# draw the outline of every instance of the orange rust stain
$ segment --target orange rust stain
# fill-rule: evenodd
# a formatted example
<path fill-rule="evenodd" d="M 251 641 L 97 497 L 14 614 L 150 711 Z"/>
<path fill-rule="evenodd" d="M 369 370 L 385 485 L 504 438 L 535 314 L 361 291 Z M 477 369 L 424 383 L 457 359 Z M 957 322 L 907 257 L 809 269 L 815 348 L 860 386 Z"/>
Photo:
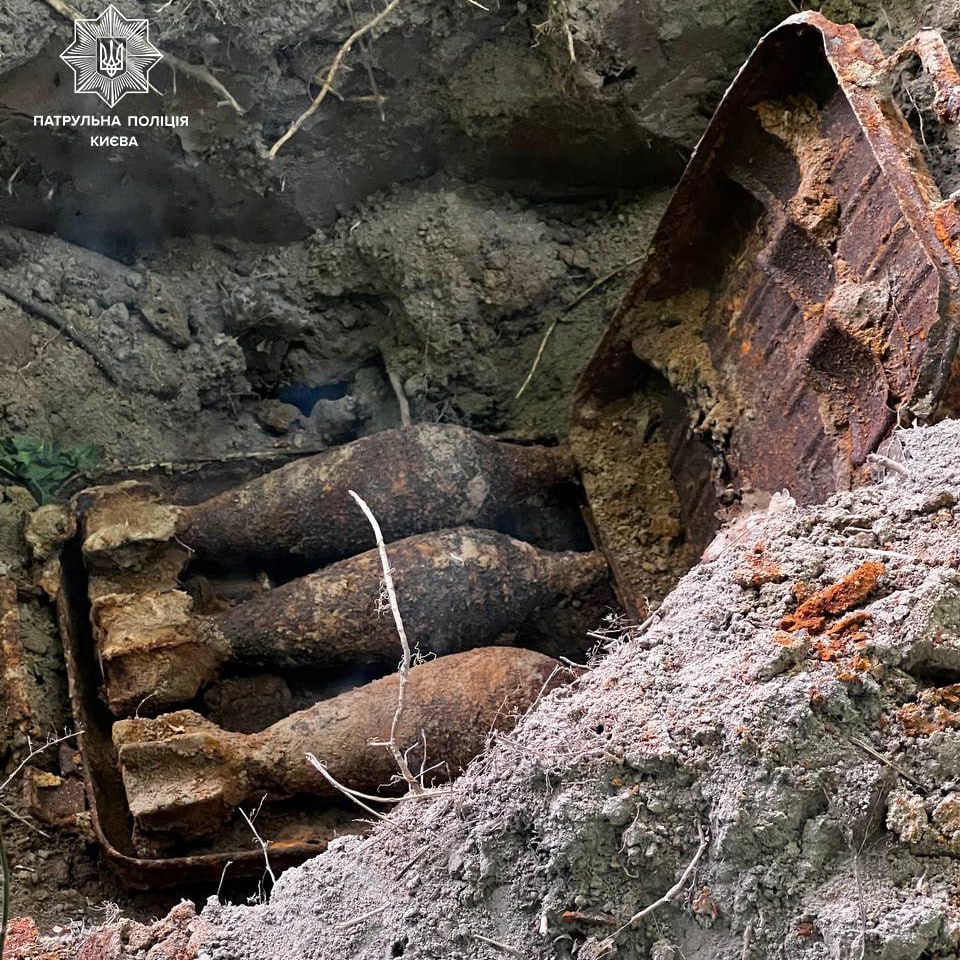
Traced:
<path fill-rule="evenodd" d="M 830 618 L 842 614 L 864 602 L 874 590 L 880 577 L 885 573 L 885 565 L 877 562 L 866 562 L 836 583 L 820 591 L 802 602 L 794 612 L 784 617 L 780 623 L 780 628 L 788 632 L 806 629 L 811 635 L 823 632 Z"/>
<path fill-rule="evenodd" d="M 779 583 L 787 578 L 781 569 L 770 557 L 767 553 L 762 543 L 757 543 L 750 554 L 744 559 L 744 563 L 733 572 L 732 578 L 735 583 L 745 589 L 757 589 L 767 583 Z"/>
<path fill-rule="evenodd" d="M 792 593 L 794 601 L 798 606 L 814 595 L 815 591 L 813 587 L 805 581 L 796 581 L 792 586 Z"/>
<path fill-rule="evenodd" d="M 741 344 L 741 352 L 743 356 L 748 356 L 751 352 L 752 348 L 751 344 L 748 340 L 744 340 Z"/>
<path fill-rule="evenodd" d="M 928 689 L 921 692 L 918 701 L 904 705 L 896 714 L 903 730 L 908 736 L 919 737 L 946 730 L 960 728 L 960 684 L 951 684 L 943 687 Z"/>
<path fill-rule="evenodd" d="M 827 631 L 824 637 L 815 641 L 812 645 L 813 652 L 818 659 L 825 662 L 833 662 L 854 655 L 856 660 L 856 652 L 865 648 L 867 641 L 867 635 L 861 628 L 871 620 L 870 614 L 862 611 L 846 617 L 832 625 Z M 848 667 L 855 669 L 852 662 Z"/>
<path fill-rule="evenodd" d="M 803 645 L 803 641 L 792 634 L 782 631 L 776 631 L 773 636 L 774 641 L 780 645 L 786 647 L 796 649 Z"/>
<path fill-rule="evenodd" d="M 847 666 L 839 667 L 835 675 L 839 681 L 849 683 L 860 679 L 865 674 L 874 672 L 874 664 L 866 657 L 861 654 L 856 654 L 852 659 Z"/>

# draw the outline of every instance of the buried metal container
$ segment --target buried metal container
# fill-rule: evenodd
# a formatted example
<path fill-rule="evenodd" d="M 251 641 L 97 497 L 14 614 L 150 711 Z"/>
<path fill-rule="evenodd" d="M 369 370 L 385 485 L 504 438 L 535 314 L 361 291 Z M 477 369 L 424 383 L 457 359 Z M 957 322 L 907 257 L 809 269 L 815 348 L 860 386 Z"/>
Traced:
<path fill-rule="evenodd" d="M 300 505 L 301 478 L 375 447 L 395 469 L 343 471 L 309 492 L 337 507 L 355 487 L 387 514 L 390 503 L 416 503 L 391 534 L 398 537 L 449 518 L 449 506 L 472 512 L 487 506 L 484 523 L 514 527 L 517 496 L 547 523 L 567 515 L 562 491 L 552 489 L 573 470 L 568 452 L 500 444 L 454 426 L 426 425 L 367 437 L 258 477 L 262 463 L 165 473 L 161 470 L 78 491 L 72 500 L 72 537 L 61 552 L 58 604 L 70 688 L 92 825 L 108 861 L 130 886 L 154 888 L 192 882 L 210 888 L 228 868 L 228 880 L 264 874 L 264 856 L 237 805 L 257 808 L 257 830 L 270 839 L 270 865 L 283 868 L 317 854 L 336 834 L 365 832 L 353 808 L 303 758 L 311 750 L 341 778 L 368 790 L 389 781 L 394 760 L 370 738 L 387 736 L 397 706 L 395 666 L 400 649 L 391 621 L 374 615 L 382 573 L 378 551 L 366 551 L 315 572 L 305 572 L 301 552 L 290 548 L 280 559 L 273 539 L 234 553 L 228 533 L 213 551 L 194 551 L 181 540 L 175 521 L 213 512 L 213 526 L 235 509 L 232 499 L 254 506 L 264 488 L 284 505 Z M 404 722 L 414 769 L 422 735 L 431 746 L 427 778 L 455 771 L 480 750 L 487 735 L 546 690 L 544 681 L 559 665 L 552 657 L 515 647 L 518 642 L 549 646 L 564 636 L 582 638 L 609 607 L 609 571 L 598 552 L 544 550 L 500 533 L 463 527 L 393 540 L 389 548 L 408 628 L 422 653 L 453 654 L 411 670 Z M 432 465 L 437 487 L 411 497 L 405 478 L 415 473 L 420 483 Z M 487 449 L 485 458 L 451 457 L 471 441 Z M 523 488 L 506 484 L 504 463 L 523 480 Z M 287 530 L 288 510 L 276 508 L 280 530 Z M 420 457 L 425 435 L 437 457 Z"/>
<path fill-rule="evenodd" d="M 909 57 L 917 56 L 938 88 L 938 120 L 953 124 L 959 97 L 955 70 L 938 35 L 925 31 L 889 60 L 851 26 L 837 26 L 816 13 L 804 13 L 786 21 L 762 39 L 719 106 L 655 234 L 650 253 L 577 386 L 570 437 L 586 491 L 595 537 L 611 562 L 623 604 L 634 615 L 644 615 L 649 601 L 662 598 L 711 541 L 724 506 L 762 504 L 765 496 L 786 488 L 798 502 L 818 501 L 861 480 L 868 458 L 904 415 L 930 416 L 947 386 L 957 341 L 958 283 L 956 239 L 960 225 L 954 203 L 942 200 L 910 129 L 892 98 L 892 72 Z"/>
<path fill-rule="evenodd" d="M 90 624 L 90 603 L 87 593 L 88 578 L 81 553 L 80 538 L 75 536 L 62 550 L 63 575 L 57 597 L 58 622 L 65 655 L 71 706 L 79 737 L 83 776 L 93 832 L 108 864 L 130 888 L 152 890 L 194 884 L 208 892 L 221 882 L 263 876 L 265 864 L 263 851 L 256 846 L 249 831 L 224 832 L 215 846 L 168 856 L 142 856 L 134 846 L 131 831 L 131 815 L 111 734 L 114 720 L 100 695 L 102 676 Z M 276 871 L 298 864 L 324 850 L 329 840 L 340 833 L 362 833 L 367 827 L 355 821 L 355 808 L 318 803 L 299 813 L 295 808 L 262 811 L 256 825 L 270 838 L 269 853 L 270 865 Z M 149 480 L 159 490 L 178 502 L 197 502 L 262 472 L 267 462 L 249 461 L 207 465 L 199 469 L 149 473 Z"/>

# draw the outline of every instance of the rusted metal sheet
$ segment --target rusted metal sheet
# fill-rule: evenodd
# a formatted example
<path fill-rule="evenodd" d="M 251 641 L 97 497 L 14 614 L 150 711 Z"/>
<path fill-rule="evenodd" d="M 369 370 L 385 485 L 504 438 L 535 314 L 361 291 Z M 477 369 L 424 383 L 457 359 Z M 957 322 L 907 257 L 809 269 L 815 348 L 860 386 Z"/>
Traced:
<path fill-rule="evenodd" d="M 77 738 L 82 758 L 82 770 L 92 829 L 108 864 L 129 887 L 136 889 L 159 889 L 191 883 L 216 885 L 226 869 L 228 880 L 262 877 L 264 866 L 263 855 L 247 831 L 223 835 L 218 845 L 172 851 L 167 857 L 140 856 L 132 842 L 132 820 L 111 738 L 113 718 L 100 698 L 101 672 L 90 624 L 90 581 L 81 550 L 82 532 L 62 550 L 63 578 L 56 600 L 59 626 L 67 670 L 69 695 L 76 728 L 84 732 Z M 270 863 L 277 871 L 303 862 L 325 849 L 328 840 L 344 832 L 359 833 L 367 829 L 354 821 L 354 812 L 346 807 L 326 804 L 297 811 L 264 811 L 271 822 L 258 822 L 258 827 L 271 836 Z M 180 502 L 193 502 L 220 491 L 217 471 L 204 468 L 182 471 L 170 479 L 169 493 Z M 230 483 L 243 482 L 260 472 L 258 463 L 231 465 Z M 157 473 L 149 474 L 150 486 L 160 486 Z"/>
<path fill-rule="evenodd" d="M 951 122 L 957 113 L 956 74 L 936 34 L 923 33 L 891 61 L 851 26 L 837 26 L 814 12 L 792 17 L 763 39 L 726 94 L 660 223 L 649 256 L 577 387 L 571 431 L 572 446 L 583 476 L 595 530 L 617 576 L 621 599 L 637 615 L 672 586 L 676 576 L 696 560 L 718 527 L 717 510 L 785 488 L 800 502 L 815 502 L 862 479 L 867 457 L 912 408 L 930 410 L 944 391 L 957 345 L 959 219 L 953 202 L 943 202 L 908 125 L 891 97 L 890 70 L 905 57 L 917 54 L 941 90 L 937 109 Z"/>
<path fill-rule="evenodd" d="M 6 742 L 12 741 L 15 735 L 29 733 L 32 713 L 29 691 L 30 684 L 21 635 L 16 583 L 12 578 L 0 575 L 0 732 Z"/>

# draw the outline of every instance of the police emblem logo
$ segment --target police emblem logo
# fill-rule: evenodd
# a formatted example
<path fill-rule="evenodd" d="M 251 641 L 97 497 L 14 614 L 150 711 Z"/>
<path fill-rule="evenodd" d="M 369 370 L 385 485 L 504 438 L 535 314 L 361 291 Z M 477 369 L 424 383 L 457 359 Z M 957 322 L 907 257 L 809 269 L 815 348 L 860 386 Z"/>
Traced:
<path fill-rule="evenodd" d="M 105 38 L 98 38 L 97 42 L 98 62 L 98 69 L 101 74 L 111 79 L 126 69 L 126 43 L 122 38 L 109 37 Z"/>
<path fill-rule="evenodd" d="M 61 59 L 73 70 L 75 78 L 75 93 L 96 93 L 111 109 L 128 93 L 146 93 L 150 90 L 149 71 L 163 58 L 161 53 L 149 40 L 149 22 L 145 19 L 127 19 L 111 3 L 97 19 L 81 19 L 74 22 L 75 33 L 74 41 L 61 55 Z"/>

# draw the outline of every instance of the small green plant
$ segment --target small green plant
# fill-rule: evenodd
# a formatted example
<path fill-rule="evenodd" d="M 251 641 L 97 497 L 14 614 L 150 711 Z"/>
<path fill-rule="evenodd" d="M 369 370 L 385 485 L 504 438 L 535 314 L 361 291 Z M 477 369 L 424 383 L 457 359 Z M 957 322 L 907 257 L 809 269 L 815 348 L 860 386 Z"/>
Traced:
<path fill-rule="evenodd" d="M 103 454 L 102 448 L 92 444 L 78 445 L 68 449 L 61 449 L 54 443 L 30 436 L 20 435 L 13 437 L 0 439 L 0 482 L 7 480 L 26 487 L 41 506 L 47 503 L 63 483 L 72 476 L 90 469 L 100 460 Z"/>

